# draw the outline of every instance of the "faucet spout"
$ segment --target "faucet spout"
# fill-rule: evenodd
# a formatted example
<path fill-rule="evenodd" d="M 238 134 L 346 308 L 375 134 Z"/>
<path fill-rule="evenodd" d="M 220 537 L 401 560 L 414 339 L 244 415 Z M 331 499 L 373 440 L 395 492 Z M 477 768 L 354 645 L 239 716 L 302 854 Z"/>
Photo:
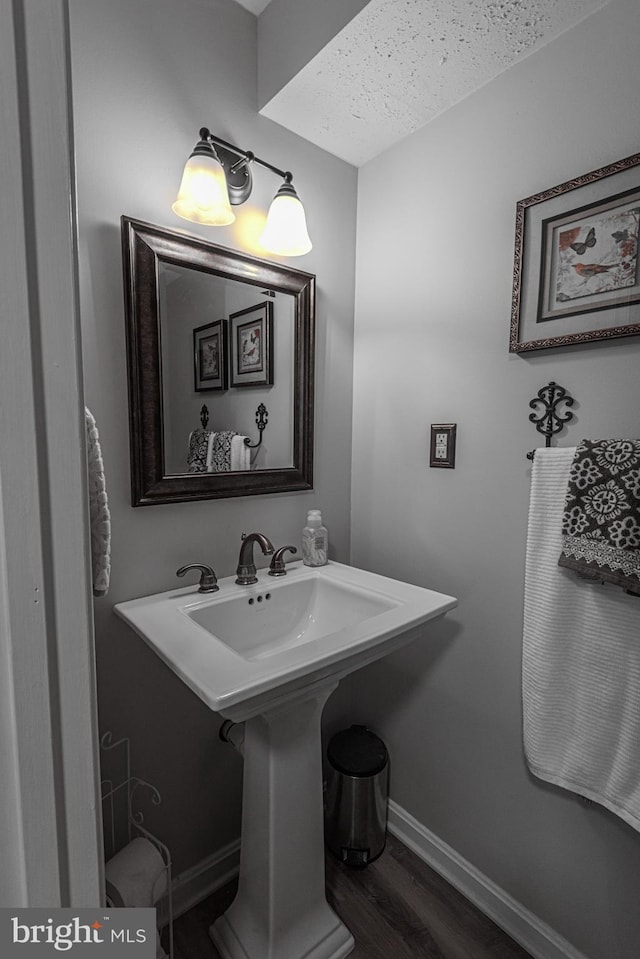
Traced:
<path fill-rule="evenodd" d="M 257 582 L 257 572 L 253 555 L 254 542 L 259 545 L 264 555 L 271 555 L 274 551 L 274 546 L 265 534 L 258 532 L 254 532 L 247 535 L 243 533 L 235 583 L 241 585 L 250 585 Z"/>

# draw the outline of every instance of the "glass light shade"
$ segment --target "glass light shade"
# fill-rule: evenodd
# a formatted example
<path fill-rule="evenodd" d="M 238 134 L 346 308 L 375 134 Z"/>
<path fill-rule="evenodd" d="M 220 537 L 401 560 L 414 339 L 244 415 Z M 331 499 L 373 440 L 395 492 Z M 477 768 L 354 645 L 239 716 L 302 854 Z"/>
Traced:
<path fill-rule="evenodd" d="M 235 216 L 230 206 L 224 169 L 216 157 L 196 153 L 189 157 L 185 166 L 178 196 L 171 209 L 181 218 L 208 225 L 224 226 L 234 222 Z"/>
<path fill-rule="evenodd" d="M 279 190 L 271 204 L 264 229 L 259 242 L 267 250 L 273 253 L 285 256 L 295 256 L 307 254 L 312 248 L 312 244 L 308 234 L 304 209 L 293 187 L 289 182 L 285 182 Z"/>

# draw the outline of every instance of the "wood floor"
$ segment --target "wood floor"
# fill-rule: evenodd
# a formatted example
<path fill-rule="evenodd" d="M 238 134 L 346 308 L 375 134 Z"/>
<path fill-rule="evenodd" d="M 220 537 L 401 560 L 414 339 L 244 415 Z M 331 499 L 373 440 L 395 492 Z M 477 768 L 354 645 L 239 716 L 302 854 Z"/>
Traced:
<path fill-rule="evenodd" d="M 389 835 L 383 856 L 363 870 L 354 870 L 343 867 L 331 855 L 327 859 L 327 900 L 354 935 L 356 946 L 348 959 L 499 959 L 532 959 L 529 955 L 426 864 L 393 837 Z M 226 909 L 235 895 L 235 883 L 231 883 L 175 921 L 174 928 L 174 959 L 221 959 L 208 936 L 208 928 L 214 918 Z"/>

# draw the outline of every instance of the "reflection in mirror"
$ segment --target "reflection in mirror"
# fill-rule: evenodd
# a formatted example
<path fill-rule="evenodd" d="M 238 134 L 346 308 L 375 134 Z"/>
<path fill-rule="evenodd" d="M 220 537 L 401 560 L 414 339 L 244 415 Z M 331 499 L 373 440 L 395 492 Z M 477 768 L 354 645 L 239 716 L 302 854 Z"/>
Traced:
<path fill-rule="evenodd" d="M 127 332 L 133 505 L 312 488 L 315 279 L 313 275 L 237 253 L 196 238 L 123 217 L 122 226 Z"/>
<path fill-rule="evenodd" d="M 165 476 L 190 472 L 279 468 L 293 466 L 294 298 L 289 294 L 262 289 L 216 273 L 204 273 L 169 263 L 159 263 L 159 306 L 162 367 L 163 443 Z M 260 446 L 255 413 L 261 402 L 268 411 L 268 424 Z M 205 402 L 209 417 L 206 429 L 202 428 L 200 411 Z M 231 444 L 230 432 L 238 438 Z"/>

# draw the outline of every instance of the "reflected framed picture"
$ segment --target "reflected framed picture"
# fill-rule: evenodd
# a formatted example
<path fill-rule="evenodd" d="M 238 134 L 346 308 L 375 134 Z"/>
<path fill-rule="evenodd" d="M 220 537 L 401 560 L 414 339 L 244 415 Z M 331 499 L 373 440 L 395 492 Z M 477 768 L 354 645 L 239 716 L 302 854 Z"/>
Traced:
<path fill-rule="evenodd" d="M 273 308 L 271 302 L 266 301 L 230 315 L 231 368 L 230 387 L 240 387 L 268 386 L 273 385 Z"/>
<path fill-rule="evenodd" d="M 638 251 L 640 220 L 640 153 L 519 201 L 516 210 L 516 231 L 509 352 L 530 351 L 640 334 L 640 265 Z"/>
<path fill-rule="evenodd" d="M 194 388 L 196 392 L 223 390 L 227 388 L 227 364 L 226 328 L 227 324 L 225 319 L 220 319 L 194 329 L 193 334 L 194 366 Z"/>

